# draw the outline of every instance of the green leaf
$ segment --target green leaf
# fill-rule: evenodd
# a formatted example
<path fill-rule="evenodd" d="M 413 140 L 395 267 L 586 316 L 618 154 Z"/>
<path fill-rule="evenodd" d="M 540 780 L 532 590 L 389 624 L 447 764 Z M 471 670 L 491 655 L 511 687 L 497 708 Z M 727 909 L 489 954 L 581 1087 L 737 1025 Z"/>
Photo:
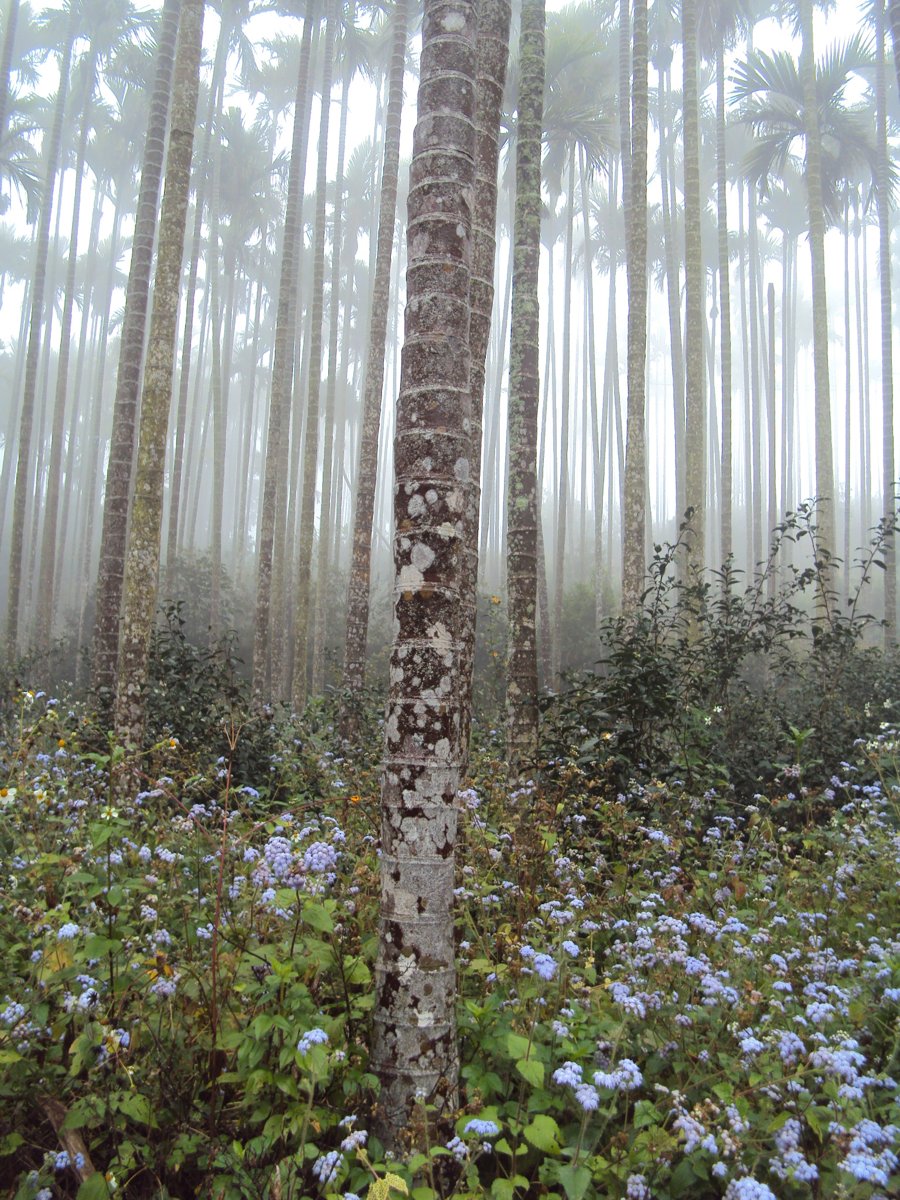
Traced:
<path fill-rule="evenodd" d="M 331 915 L 323 905 L 314 903 L 303 904 L 302 913 L 303 920 L 313 928 L 321 932 L 329 933 L 333 932 L 334 924 Z"/>
<path fill-rule="evenodd" d="M 0 1065 L 10 1064 L 21 1061 L 22 1057 L 19 1053 L 11 1049 L 0 1050 Z"/>
<path fill-rule="evenodd" d="M 529 1084 L 536 1088 L 542 1087 L 544 1082 L 544 1064 L 540 1061 L 528 1059 L 523 1059 L 516 1062 L 516 1069 Z"/>
<path fill-rule="evenodd" d="M 585 1166 L 575 1166 L 571 1164 L 567 1164 L 558 1166 L 557 1175 L 558 1181 L 562 1186 L 569 1200 L 583 1200 L 591 1183 L 592 1175 L 590 1169 Z"/>
<path fill-rule="evenodd" d="M 527 1058 L 531 1048 L 531 1044 L 530 1040 L 520 1035 L 510 1032 L 507 1036 L 506 1043 L 508 1055 L 511 1059 L 516 1060 Z"/>
<path fill-rule="evenodd" d="M 369 1186 L 368 1200 L 389 1200 L 392 1191 L 400 1192 L 404 1197 L 409 1195 L 408 1187 L 402 1178 L 392 1173 L 388 1173 L 382 1178 L 377 1179 Z"/>
<path fill-rule="evenodd" d="M 536 1116 L 523 1130 L 524 1137 L 537 1149 L 549 1154 L 558 1154 L 560 1149 L 560 1131 L 557 1122 L 551 1117 L 542 1114 Z"/>
<path fill-rule="evenodd" d="M 119 1098 L 117 1106 L 121 1112 L 137 1123 L 148 1125 L 152 1123 L 151 1118 L 152 1111 L 148 1098 L 140 1093 L 132 1093 Z"/>
<path fill-rule="evenodd" d="M 96 1172 L 82 1182 L 77 1193 L 77 1200 L 106 1200 L 111 1195 L 104 1175 L 100 1172 Z"/>

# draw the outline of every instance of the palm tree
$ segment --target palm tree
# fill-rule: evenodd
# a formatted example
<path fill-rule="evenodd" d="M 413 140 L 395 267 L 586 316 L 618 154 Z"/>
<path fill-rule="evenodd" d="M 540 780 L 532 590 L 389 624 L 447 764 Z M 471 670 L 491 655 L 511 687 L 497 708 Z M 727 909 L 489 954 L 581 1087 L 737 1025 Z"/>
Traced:
<path fill-rule="evenodd" d="M 263 703 L 269 678 L 271 637 L 270 611 L 277 508 L 280 502 L 286 508 L 286 497 L 278 498 L 278 468 L 288 436 L 287 425 L 294 353 L 294 302 L 299 261 L 299 221 L 303 195 L 308 126 L 306 112 L 313 30 L 318 24 L 317 6 L 312 2 L 306 16 L 297 72 L 292 141 L 277 303 L 272 372 L 272 382 L 266 440 L 263 492 L 259 517 L 256 605 L 252 687 L 256 703 Z M 280 662 L 271 676 L 275 687 L 281 686 Z"/>
<path fill-rule="evenodd" d="M 156 73 L 151 95 L 132 247 L 132 259 L 126 294 L 106 480 L 92 652 L 92 685 L 96 694 L 113 694 L 119 646 L 119 628 L 139 389 L 143 359 L 151 270 L 154 249 L 180 5 L 177 0 L 166 0 L 159 29 Z"/>
<path fill-rule="evenodd" d="M 25 522 L 30 480 L 31 445 L 39 359 L 44 319 L 44 303 L 48 268 L 51 216 L 62 141 L 63 121 L 67 99 L 73 51 L 81 12 L 74 2 L 64 12 L 64 33 L 59 59 L 59 82 L 51 125 L 44 139 L 44 182 L 39 222 L 35 240 L 35 262 L 30 295 L 30 315 L 18 443 L 9 569 L 6 645 L 9 660 L 15 659 L 18 646 Z"/>
<path fill-rule="evenodd" d="M 625 475 L 623 493 L 623 548 L 622 603 L 624 612 L 635 612 L 642 592 L 645 566 L 646 509 L 645 502 L 647 476 L 644 421 L 647 320 L 647 191 L 648 49 L 646 0 L 634 0 L 631 111 L 631 149 L 625 207 L 627 238 L 628 332 L 627 367 L 628 388 Z"/>
<path fill-rule="evenodd" d="M 474 670 L 477 583 L 478 579 L 480 488 L 486 360 L 490 338 L 496 252 L 497 188 L 500 119 L 508 63 L 511 10 L 509 0 L 478 0 L 478 54 L 477 71 L 475 200 L 473 216 L 473 255 L 470 287 L 471 417 L 471 462 L 466 514 L 466 549 L 463 561 L 461 620 L 461 674 L 463 694 L 471 694 Z M 462 772 L 467 771 L 472 708 L 464 704 L 461 715 Z"/>
<path fill-rule="evenodd" d="M 141 749 L 144 721 L 144 686 L 156 601 L 160 552 L 165 457 L 176 340 L 176 324 L 181 277 L 199 83 L 204 0 L 183 0 L 172 82 L 171 116 L 163 198 L 159 224 L 159 246 L 154 284 L 154 300 L 144 373 L 135 490 L 127 545 L 114 729 L 121 743 Z"/>
<path fill-rule="evenodd" d="M 508 566 L 507 571 L 509 633 L 507 655 L 506 736 L 509 780 L 519 780 L 534 766 L 538 743 L 537 594 L 538 511 L 537 436 L 539 393 L 539 302 L 538 287 L 541 223 L 541 135 L 543 127 L 544 69 L 544 0 L 528 0 L 523 5 L 519 46 L 519 89 L 517 112 L 515 217 L 513 235 L 513 286 L 510 355 L 509 418 L 509 481 L 507 499 Z"/>
<path fill-rule="evenodd" d="M 307 697 L 308 645 L 312 599 L 312 556 L 315 520 L 315 499 L 320 427 L 320 400 L 323 347 L 325 241 L 326 237 L 325 204 L 326 200 L 328 135 L 330 120 L 333 54 L 339 20 L 339 0 L 329 0 L 323 52 L 320 119 L 318 139 L 314 237 L 310 310 L 308 389 L 304 425 L 303 464 L 300 524 L 294 587 L 294 664 L 292 702 L 296 711 L 303 711 Z M 328 536 L 320 524 L 319 537 Z"/>
<path fill-rule="evenodd" d="M 803 144 L 813 290 L 813 343 L 815 394 L 816 493 L 820 501 L 820 545 L 827 555 L 834 554 L 834 481 L 828 360 L 824 243 L 826 214 L 839 212 L 836 184 L 842 175 L 865 166 L 872 170 L 876 159 L 871 124 L 860 105 L 846 103 L 847 86 L 855 73 L 871 63 L 871 55 L 858 35 L 832 48 L 817 66 L 813 57 L 811 0 L 799 0 L 803 38 L 800 67 L 787 52 L 755 52 L 735 68 L 734 95 L 742 104 L 742 119 L 748 123 L 756 138 L 744 162 L 745 175 L 766 195 L 772 177 L 787 170 L 797 144 Z"/>
<path fill-rule="evenodd" d="M 408 0 L 397 0 L 393 13 L 393 46 L 389 78 L 375 264 L 361 420 L 361 429 L 352 528 L 352 555 L 348 579 L 346 631 L 343 672 L 342 730 L 348 738 L 356 732 L 359 711 L 359 699 L 365 680 L 373 522 L 390 291 L 390 282 L 398 183 L 404 69 L 408 34 L 409 9 Z"/>
<path fill-rule="evenodd" d="M 894 440 L 894 418 L 890 238 L 890 165 L 887 120 L 887 89 L 885 63 L 885 0 L 875 0 L 876 29 L 875 78 L 877 139 L 876 192 L 879 232 L 880 304 L 881 314 L 882 422 L 882 512 L 885 518 L 892 519 L 896 510 Z M 897 572 L 896 541 L 889 535 L 886 545 L 885 560 L 884 626 L 885 648 L 889 647 L 896 638 Z"/>
<path fill-rule="evenodd" d="M 444 1128 L 457 1110 L 458 1060 L 453 924 L 454 857 L 461 748 L 460 708 L 471 701 L 460 688 L 459 619 L 466 496 L 472 460 L 468 424 L 470 405 L 469 300 L 475 136 L 476 14 L 468 0 L 455 4 L 451 22 L 444 3 L 426 0 L 423 25 L 418 115 L 410 177 L 406 327 L 395 445 L 395 631 L 386 722 L 382 804 L 382 895 L 372 1062 L 381 1082 L 378 1110 L 381 1140 L 392 1150 L 410 1129 L 414 1109 L 432 1112 Z"/>
<path fill-rule="evenodd" d="M 698 25 L 697 0 L 682 0 L 684 193 L 685 227 L 686 337 L 685 434 L 685 502 L 691 514 L 690 531 L 687 544 L 689 569 L 701 571 L 705 560 L 706 456 L 706 404 L 704 370 L 704 319 L 705 279 L 701 233 L 700 162 L 700 120 L 698 82 Z"/>

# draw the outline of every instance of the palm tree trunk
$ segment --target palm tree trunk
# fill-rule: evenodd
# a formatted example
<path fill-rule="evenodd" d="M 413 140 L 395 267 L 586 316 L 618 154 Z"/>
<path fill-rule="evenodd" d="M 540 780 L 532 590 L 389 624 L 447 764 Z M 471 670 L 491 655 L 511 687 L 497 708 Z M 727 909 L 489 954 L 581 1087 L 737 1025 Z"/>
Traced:
<path fill-rule="evenodd" d="M 295 711 L 301 712 L 306 704 L 310 615 L 312 596 L 312 561 L 315 509 L 315 489 L 318 463 L 324 307 L 324 278 L 326 230 L 325 211 L 326 174 L 333 66 L 333 52 L 339 20 L 338 0 L 331 0 L 328 11 L 324 48 L 318 152 L 312 279 L 309 374 L 305 425 L 301 507 L 294 595 L 294 669 L 292 689 L 292 701 Z M 319 537 L 328 536 L 320 522 Z"/>
<path fill-rule="evenodd" d="M 183 0 L 173 76 L 170 133 L 166 164 L 166 179 L 159 224 L 159 246 L 154 284 L 154 300 L 144 376 L 135 489 L 128 541 L 123 594 L 124 602 L 114 729 L 121 744 L 142 747 L 144 720 L 144 693 L 149 646 L 155 611 L 160 551 L 165 457 L 175 352 L 177 311 L 183 258 L 194 131 L 198 98 L 204 0 Z"/>
<path fill-rule="evenodd" d="M 646 488 L 645 405 L 647 286 L 647 154 L 648 82 L 647 10 L 646 0 L 634 0 L 631 160 L 625 206 L 627 238 L 628 327 L 627 372 L 628 383 L 626 448 L 623 496 L 623 539 L 622 608 L 628 614 L 637 609 L 642 593 L 645 567 L 646 510 L 645 501 Z"/>
<path fill-rule="evenodd" d="M 165 0 L 159 34 L 156 70 L 149 111 L 122 330 L 109 458 L 107 466 L 92 652 L 92 686 L 95 693 L 110 696 L 114 692 L 119 642 L 119 625 L 140 381 L 143 360 L 151 268 L 153 256 L 176 41 L 181 5 L 178 0 Z"/>
<path fill-rule="evenodd" d="M 255 702 L 260 705 L 265 698 L 269 682 L 269 661 L 271 636 L 269 607 L 272 596 L 272 574 L 277 504 L 287 504 L 287 496 L 277 496 L 278 463 L 282 450 L 282 440 L 288 436 L 287 421 L 294 352 L 294 297 L 299 259 L 299 215 L 303 194 L 307 136 L 305 116 L 313 29 L 318 20 L 316 5 L 312 4 L 305 18 L 295 101 L 292 144 L 277 306 L 271 393 L 266 442 L 264 483 L 259 522 L 252 688 Z M 273 680 L 279 687 L 280 675 Z"/>
<path fill-rule="evenodd" d="M 456 986 L 453 928 L 453 899 L 460 755 L 460 706 L 470 701 L 460 691 L 459 624 L 464 518 L 471 449 L 468 427 L 470 402 L 469 305 L 475 136 L 476 13 L 471 2 L 460 0 L 449 11 L 443 0 L 426 0 L 423 24 L 418 117 L 410 175 L 406 328 L 395 444 L 395 631 L 386 722 L 382 803 L 381 910 L 372 1063 L 380 1079 L 378 1134 L 392 1151 L 411 1132 L 413 1112 L 429 1113 L 414 1149 L 425 1145 L 432 1112 L 443 1136 L 457 1109 L 459 1060 L 455 1018 Z"/>
<path fill-rule="evenodd" d="M 812 0 L 798 0 L 801 30 L 800 71 L 803 88 L 806 162 L 805 169 L 809 222 L 813 309 L 813 357 L 814 361 L 816 494 L 818 502 L 818 543 L 820 552 L 831 556 L 835 551 L 834 516 L 834 477 L 828 347 L 828 320 L 826 286 L 825 225 L 822 185 L 821 150 L 817 103 L 813 33 Z"/>
<path fill-rule="evenodd" d="M 706 405 L 704 367 L 704 314 L 705 282 L 701 233 L 700 164 L 700 140 L 697 31 L 697 0 L 682 0 L 683 74 L 683 106 L 686 307 L 685 496 L 687 508 L 692 511 L 687 549 L 689 570 L 700 573 L 705 565 L 706 485 Z"/>
<path fill-rule="evenodd" d="M 566 195 L 566 226 L 564 259 L 565 269 L 563 293 L 562 366 L 559 442 L 557 465 L 558 472 L 556 538 L 554 548 L 554 596 L 551 635 L 551 650 L 553 686 L 560 687 L 562 619 L 565 578 L 565 560 L 569 491 L 569 433 L 571 398 L 571 319 L 574 247 L 573 240 L 575 197 L 575 154 L 573 145 L 569 151 L 569 165 Z"/>
<path fill-rule="evenodd" d="M 726 146 L 724 41 L 721 36 L 717 39 L 716 56 L 716 129 L 718 273 L 719 287 L 721 399 L 722 411 L 721 438 L 721 476 L 720 497 L 721 559 L 724 564 L 730 557 L 733 549 L 732 503 L 733 499 L 732 448 L 732 355 L 731 330 L 731 293 L 729 267 L 727 203 L 727 167 Z"/>
<path fill-rule="evenodd" d="M 513 280 L 510 355 L 509 412 L 509 487 L 507 496 L 508 592 L 508 620 L 506 722 L 507 771 L 510 782 L 522 781 L 534 768 L 538 746 L 539 723 L 537 641 L 539 493 L 538 489 L 537 438 L 540 383 L 539 282 L 541 202 L 541 138 L 543 113 L 545 16 L 544 0 L 523 0 L 519 49 L 519 94 L 517 108 L 516 181 L 512 276 Z"/>
<path fill-rule="evenodd" d="M 471 695 L 474 671 L 481 495 L 482 441 L 486 362 L 494 300 L 494 282 L 496 251 L 497 183 L 500 119 L 508 60 L 511 11 L 509 0 L 477 0 L 478 54 L 477 60 L 475 201 L 473 215 L 473 254 L 470 284 L 471 424 L 471 457 L 465 521 L 465 551 L 462 568 L 461 603 L 461 651 L 460 674 L 463 695 Z M 461 774 L 467 771 L 471 725 L 471 706 L 461 704 Z"/>
<path fill-rule="evenodd" d="M 6 122 L 8 114 L 10 90 L 9 81 L 20 5 L 19 0 L 10 0 L 7 10 L 2 50 L 0 54 L 0 143 L 2 143 L 6 130 Z"/>
<path fill-rule="evenodd" d="M 884 0 L 876 0 L 876 71 L 877 149 L 876 197 L 879 228 L 879 268 L 881 327 L 882 409 L 882 516 L 892 522 L 897 509 L 894 450 L 894 417 L 890 235 L 890 163 L 887 130 L 887 90 L 885 66 L 885 43 Z M 896 539 L 891 532 L 885 542 L 884 621 L 884 648 L 892 646 L 896 637 L 897 573 Z"/>
<path fill-rule="evenodd" d="M 59 163 L 65 110 L 73 49 L 78 25 L 79 10 L 73 5 L 70 11 L 65 45 L 60 60 L 60 80 L 50 129 L 46 137 L 45 172 L 40 215 L 35 242 L 35 265 L 31 288 L 31 308 L 19 429 L 9 569 L 6 645 L 8 661 L 14 661 L 18 651 L 20 605 L 22 593 L 22 569 L 26 514 L 28 503 L 31 448 L 37 381 L 44 317 L 44 306 L 48 267 L 50 230 L 56 178 Z"/>

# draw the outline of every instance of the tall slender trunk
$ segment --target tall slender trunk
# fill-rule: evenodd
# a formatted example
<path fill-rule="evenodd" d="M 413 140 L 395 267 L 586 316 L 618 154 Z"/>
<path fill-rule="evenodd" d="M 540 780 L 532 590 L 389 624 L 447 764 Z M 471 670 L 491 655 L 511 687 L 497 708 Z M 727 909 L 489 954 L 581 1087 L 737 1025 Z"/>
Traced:
<path fill-rule="evenodd" d="M 126 292 L 103 513 L 92 656 L 92 687 L 96 693 L 111 696 L 115 686 L 129 504 L 150 282 L 172 82 L 176 38 L 181 8 L 180 0 L 165 0 L 159 33 L 156 70 L 150 104 L 132 248 L 132 260 Z"/>
<path fill-rule="evenodd" d="M 312 558 L 315 527 L 315 489 L 318 463 L 324 307 L 325 223 L 325 204 L 328 131 L 330 122 L 333 51 L 339 19 L 338 0 L 329 0 L 324 49 L 318 148 L 310 326 L 310 349 L 308 391 L 306 408 L 301 503 L 294 599 L 294 666 L 292 701 L 295 711 L 301 712 L 307 700 L 309 621 L 312 597 Z M 327 536 L 320 519 L 319 537 Z"/>
<path fill-rule="evenodd" d="M 817 102 L 813 31 L 812 0 L 798 0 L 801 30 L 800 72 L 803 89 L 803 112 L 805 135 L 805 172 L 808 205 L 813 307 L 813 345 L 815 412 L 815 464 L 819 549 L 829 556 L 835 551 L 834 476 L 828 346 L 828 320 L 826 286 L 825 235 L 820 136 Z"/>
<path fill-rule="evenodd" d="M 15 660 L 18 649 L 25 525 L 30 481 L 31 447 L 38 373 L 44 318 L 44 306 L 48 267 L 50 230 L 73 48 L 78 26 L 79 9 L 73 5 L 70 9 L 65 43 L 60 59 L 59 85 L 49 132 L 46 136 L 45 169 L 40 215 L 35 242 L 35 263 L 31 289 L 31 308 L 19 429 L 10 553 L 6 637 L 7 659 Z"/>
<path fill-rule="evenodd" d="M 716 136 L 718 272 L 719 287 L 721 400 L 722 411 L 721 434 L 720 534 L 721 540 L 721 558 L 723 563 L 731 556 L 733 547 L 732 391 L 731 293 L 728 244 L 726 131 L 724 43 L 721 32 L 716 45 Z"/>
<path fill-rule="evenodd" d="M 459 625 L 465 511 L 471 452 L 468 424 L 470 404 L 469 307 L 475 136 L 476 13 L 469 0 L 426 0 L 423 24 L 418 116 L 410 174 L 406 327 L 395 445 L 395 631 L 386 722 L 382 802 L 381 909 L 372 1064 L 380 1079 L 378 1136 L 392 1150 L 411 1129 L 414 1111 L 430 1112 L 416 1140 L 422 1148 L 433 1113 L 443 1139 L 457 1109 L 459 1060 L 455 1016 L 456 988 L 453 928 L 454 859 L 460 762 L 460 706 L 470 700 L 460 692 Z"/>
<path fill-rule="evenodd" d="M 566 195 L 565 267 L 563 294 L 562 367 L 559 439 L 559 451 L 556 465 L 558 470 L 556 538 L 554 548 L 554 598 L 552 615 L 551 648 L 553 686 L 560 687 L 562 616 L 564 602 L 565 564 L 569 491 L 569 433 L 571 398 L 571 319 L 574 246 L 573 242 L 574 208 L 575 153 L 573 145 L 569 151 L 569 165 Z"/>
<path fill-rule="evenodd" d="M 265 698 L 269 682 L 269 660 L 271 637 L 269 608 L 272 594 L 272 574 L 276 516 L 276 507 L 280 501 L 286 508 L 287 498 L 277 496 L 277 465 L 282 449 L 282 439 L 288 438 L 287 420 L 294 350 L 294 300 L 299 259 L 299 216 L 303 193 L 307 139 L 305 114 L 313 29 L 318 20 L 317 6 L 312 4 L 305 18 L 295 100 L 293 129 L 276 318 L 271 391 L 266 441 L 264 481 L 259 517 L 259 524 L 252 688 L 255 702 L 260 705 Z M 275 680 L 276 687 L 280 685 L 280 677 Z"/>
<path fill-rule="evenodd" d="M 689 569 L 701 573 L 705 565 L 706 491 L 707 462 L 706 445 L 706 407 L 704 357 L 704 315 L 705 281 L 701 232 L 699 97 L 698 88 L 697 0 L 682 0 L 683 79 L 683 109 L 686 310 L 685 475 L 685 498 L 688 509 L 692 511 L 687 547 Z"/>
<path fill-rule="evenodd" d="M 20 4 L 19 0 L 10 0 L 7 11 L 2 50 L 0 54 L 0 143 L 3 139 L 6 131 L 6 125 L 9 109 L 10 87 L 10 75 Z"/>
<path fill-rule="evenodd" d="M 194 132 L 199 85 L 204 0 L 183 0 L 172 88 L 172 110 L 164 192 L 159 223 L 159 246 L 154 284 L 154 300 L 145 369 L 135 487 L 128 541 L 123 594 L 124 601 L 116 699 L 115 728 L 120 743 L 141 749 L 145 714 L 144 694 L 149 646 L 155 611 L 160 553 L 165 458 L 175 354 L 177 310 L 182 268 Z"/>
<path fill-rule="evenodd" d="M 627 238 L 628 326 L 627 371 L 628 386 L 626 447 L 623 498 L 623 612 L 632 613 L 637 609 L 642 592 L 645 568 L 646 502 L 645 394 L 647 320 L 647 181 L 648 41 L 646 0 L 634 0 L 631 160 L 625 206 Z"/>
<path fill-rule="evenodd" d="M 881 326 L 882 412 L 882 514 L 893 521 L 897 508 L 894 449 L 894 417 L 890 230 L 890 163 L 887 130 L 887 88 L 885 66 L 885 0 L 876 0 L 876 64 L 877 154 L 876 195 L 879 230 L 879 271 Z M 884 614 L 884 647 L 892 645 L 896 639 L 897 573 L 896 540 L 892 533 L 887 539 L 885 547 Z"/>
<path fill-rule="evenodd" d="M 539 280 L 541 204 L 541 136 L 543 115 L 545 14 L 544 0 L 523 0 L 519 52 L 520 75 L 517 120 L 515 209 L 513 243 L 509 403 L 509 486 L 507 498 L 508 588 L 508 618 L 506 722 L 507 770 L 511 783 L 523 779 L 533 770 L 538 748 L 538 670 L 537 651 L 538 549 L 540 510 L 537 440 L 540 383 Z"/>
<path fill-rule="evenodd" d="M 487 352 L 494 304 L 494 282 L 496 250 L 497 184 L 500 116 L 508 62 L 511 9 L 509 0 L 477 0 L 478 41 L 476 99 L 475 193 L 473 215 L 473 254 L 470 284 L 470 331 L 471 455 L 465 519 L 465 551 L 462 566 L 461 601 L 460 677 L 463 696 L 471 694 L 474 671 L 481 491 L 483 418 Z M 461 704 L 461 771 L 467 771 L 471 725 L 471 705 Z M 491 475 L 500 473 L 490 458 L 487 465 Z"/>
<path fill-rule="evenodd" d="M 335 182 L 330 289 L 329 337 L 326 382 L 320 522 L 316 569 L 312 677 L 313 695 L 320 695 L 324 692 L 325 674 L 325 649 L 328 622 L 330 545 L 335 493 L 332 482 L 332 474 L 336 433 L 335 406 L 338 362 L 338 332 L 340 323 L 341 295 L 340 281 L 343 222 L 344 163 L 345 157 L 350 71 L 346 68 L 343 82 Z M 348 19 L 352 21 L 355 9 L 351 8 Z M 346 341 L 348 330 L 345 326 L 344 335 Z"/>
<path fill-rule="evenodd" d="M 75 165 L 75 178 L 61 326 L 51 433 L 51 443 L 45 499 L 35 633 L 36 645 L 43 650 L 48 650 L 52 632 L 56 581 L 55 570 L 59 508 L 62 480 L 62 465 L 72 328 L 75 303 L 77 244 L 87 142 L 90 126 L 96 55 L 94 51 L 90 51 L 88 61 L 83 67 L 85 74 L 84 94 L 81 100 L 82 119 Z"/>

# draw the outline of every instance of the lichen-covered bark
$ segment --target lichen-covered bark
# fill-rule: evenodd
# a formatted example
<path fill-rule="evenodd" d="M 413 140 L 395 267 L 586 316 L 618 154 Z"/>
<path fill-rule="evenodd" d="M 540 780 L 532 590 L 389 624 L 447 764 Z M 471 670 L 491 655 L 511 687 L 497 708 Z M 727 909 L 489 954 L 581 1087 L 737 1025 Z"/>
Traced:
<path fill-rule="evenodd" d="M 538 681 L 536 625 L 538 561 L 537 435 L 539 398 L 539 275 L 541 196 L 541 145 L 544 81 L 544 0 L 523 0 L 519 46 L 519 94 L 517 106 L 516 189 L 513 241 L 513 279 L 510 358 L 509 417 L 509 480 L 507 496 L 507 577 L 509 632 L 507 657 L 506 736 L 509 779 L 514 783 L 533 769 L 538 744 Z"/>
<path fill-rule="evenodd" d="M 159 245 L 153 295 L 153 308 L 144 377 L 135 486 L 125 568 L 124 602 L 114 726 L 120 743 L 141 748 L 144 720 L 144 691 L 149 644 L 155 612 L 160 551 L 165 456 L 175 354 L 176 326 L 198 91 L 203 18 L 203 0 L 183 0 L 173 81 L 172 107 L 164 191 L 159 228 Z"/>
<path fill-rule="evenodd" d="M 287 436 L 287 419 L 290 396 L 294 347 L 294 300 L 298 267 L 299 214 L 303 196 L 307 138 L 306 108 L 313 27 L 317 22 L 317 5 L 311 4 L 304 23 L 295 99 L 292 143 L 276 316 L 272 384 L 266 442 L 265 468 L 259 529 L 252 685 L 254 701 L 259 704 L 265 700 L 269 681 L 270 613 L 277 499 L 278 463 L 283 441 Z M 280 670 L 274 680 L 276 688 L 281 685 Z"/>
<path fill-rule="evenodd" d="M 128 514 L 131 491 L 139 389 L 144 349 L 150 279 L 156 231 L 177 33 L 181 0 L 165 0 L 159 32 L 155 78 L 149 111 L 132 246 L 132 256 L 126 293 L 104 501 L 92 655 L 92 685 L 95 693 L 111 695 L 115 686 Z"/>
<path fill-rule="evenodd" d="M 344 736 L 352 737 L 356 731 L 360 696 L 365 681 L 369 604 L 372 529 L 377 476 L 377 464 L 390 293 L 390 282 L 397 197 L 404 70 L 409 18 L 409 0 L 397 0 L 393 13 L 393 38 L 383 156 L 382 175 L 368 349 L 363 395 L 362 425 L 356 481 L 351 557 L 347 598 L 347 624 L 343 671 L 344 698 L 341 723 Z"/>
<path fill-rule="evenodd" d="M 686 506 L 693 510 L 687 544 L 689 570 L 702 571 L 705 557 L 706 453 L 706 399 L 705 395 L 703 306 L 705 290 L 705 278 L 701 237 L 700 156 L 697 27 L 697 0 L 682 0 L 684 193 L 685 237 L 686 333 L 685 441 L 686 450 L 685 495 Z"/>
<path fill-rule="evenodd" d="M 815 485 L 818 502 L 819 548 L 833 554 L 835 549 L 834 502 L 834 477 L 828 343 L 828 325 L 824 236 L 825 226 L 821 166 L 821 152 L 813 36 L 812 0 L 799 0 L 801 34 L 800 71 L 803 90 L 805 140 L 805 170 L 809 220 L 813 310 L 813 348 L 815 415 Z"/>
<path fill-rule="evenodd" d="M 312 594 L 312 560 L 320 415 L 320 396 L 323 350 L 325 242 L 326 238 L 325 205 L 327 154 L 334 49 L 339 13 L 336 0 L 330 0 L 323 53 L 322 102 L 319 130 L 313 255 L 308 393 L 305 420 L 301 510 L 294 592 L 295 610 L 294 633 L 294 670 L 292 688 L 292 704 L 298 713 L 304 708 L 307 696 L 308 645 Z M 320 537 L 327 535 L 320 523 Z"/>
<path fill-rule="evenodd" d="M 631 156 L 625 198 L 625 216 L 627 235 L 628 340 L 627 347 L 627 419 L 625 473 L 623 496 L 623 612 L 634 612 L 642 594 L 645 566 L 646 496 L 645 397 L 647 279 L 647 128 L 648 106 L 648 45 L 646 0 L 635 0 L 633 11 L 632 95 Z"/>
<path fill-rule="evenodd" d="M 497 178 L 500 114 L 507 70 L 511 8 L 508 0 L 478 0 L 478 43 L 476 115 L 475 188 L 472 273 L 470 285 L 471 417 L 471 475 L 466 514 L 466 551 L 463 563 L 461 674 L 464 695 L 471 692 L 474 666 L 479 537 L 480 487 L 486 358 L 494 298 L 494 279 L 496 244 Z M 471 721 L 471 705 L 462 706 L 462 737 L 463 772 L 467 766 Z M 494 476 L 502 474 L 499 464 L 487 466 Z"/>
<path fill-rule="evenodd" d="M 467 493 L 471 476 L 469 306 L 474 190 L 476 14 L 472 0 L 425 0 L 417 119 L 410 176 L 407 239 L 407 300 L 395 447 L 394 633 L 386 723 L 382 803 L 381 910 L 372 1060 L 381 1082 L 378 1118 L 379 1133 L 390 1147 L 400 1144 L 421 1096 L 444 1123 L 456 1108 L 458 1081 L 453 933 L 453 886 L 460 756 L 460 630 L 461 579 Z"/>

